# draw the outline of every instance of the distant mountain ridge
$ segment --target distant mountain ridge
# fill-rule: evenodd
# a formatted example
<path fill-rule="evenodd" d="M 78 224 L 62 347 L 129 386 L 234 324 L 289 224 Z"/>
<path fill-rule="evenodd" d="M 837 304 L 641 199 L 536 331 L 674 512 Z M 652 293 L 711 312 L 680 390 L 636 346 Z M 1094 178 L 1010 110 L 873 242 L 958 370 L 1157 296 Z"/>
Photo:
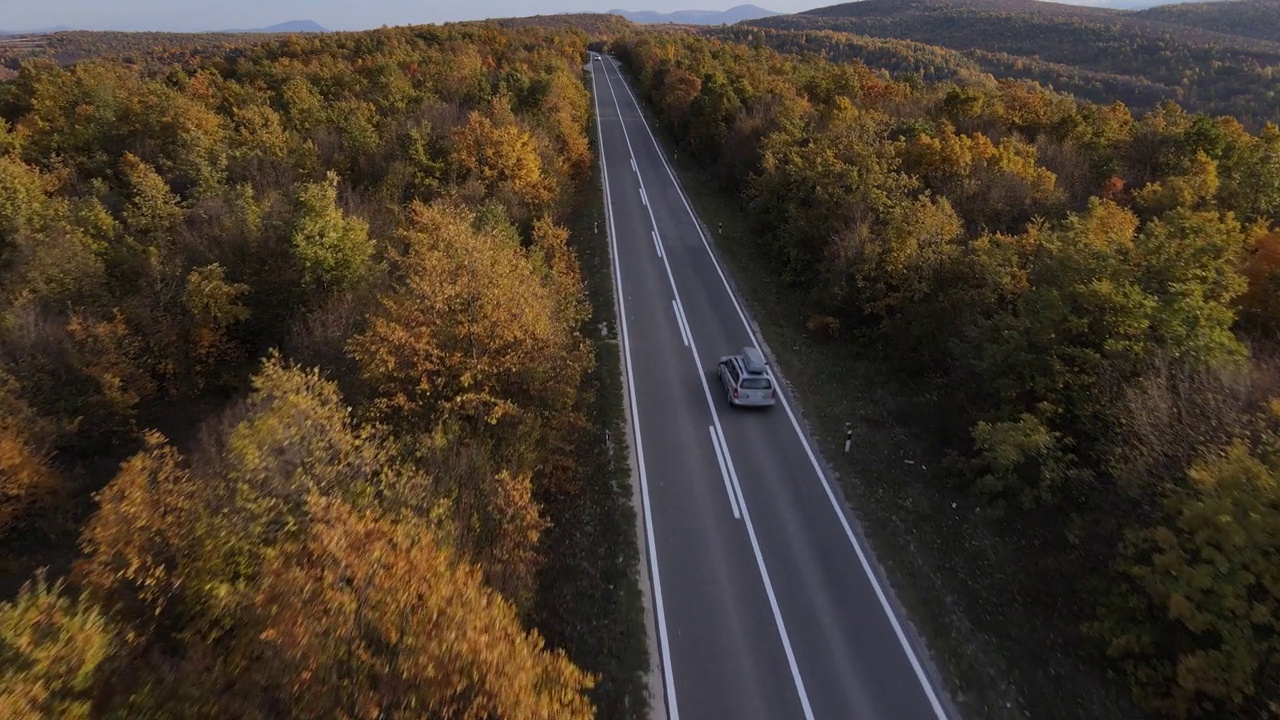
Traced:
<path fill-rule="evenodd" d="M 226 30 L 216 31 L 222 33 L 326 33 L 331 31 L 311 20 L 293 20 L 280 23 L 264 28 Z"/>
<path fill-rule="evenodd" d="M 742 21 L 778 16 L 778 13 L 750 4 L 743 4 L 723 11 L 691 10 L 663 13 L 652 11 L 631 11 L 618 9 L 610 10 L 607 14 L 619 15 L 634 23 L 647 24 L 669 23 L 699 25 L 713 25 L 732 24 Z"/>
<path fill-rule="evenodd" d="M 20 31 L 0 30 L 0 37 L 14 36 L 19 35 L 33 35 L 48 34 L 73 30 L 73 28 L 62 26 L 55 26 L 57 27 L 43 28 L 32 30 Z"/>
<path fill-rule="evenodd" d="M 231 34 L 258 33 L 262 34 L 277 33 L 326 33 L 331 31 L 311 20 L 293 20 L 280 23 L 263 28 L 218 30 L 211 32 Z M 20 35 L 40 35 L 64 32 L 76 32 L 77 28 L 65 26 L 57 26 L 49 28 L 21 31 L 0 30 L 0 37 L 8 37 Z M 192 31 L 196 32 L 210 32 L 208 31 Z"/>

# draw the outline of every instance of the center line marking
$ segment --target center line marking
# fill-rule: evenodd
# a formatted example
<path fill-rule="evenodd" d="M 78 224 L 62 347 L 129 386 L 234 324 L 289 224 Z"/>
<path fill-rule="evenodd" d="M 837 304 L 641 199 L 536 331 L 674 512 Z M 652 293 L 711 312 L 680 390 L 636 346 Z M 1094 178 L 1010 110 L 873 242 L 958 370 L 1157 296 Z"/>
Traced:
<path fill-rule="evenodd" d="M 678 318 L 682 326 L 687 337 L 691 339 L 691 333 L 690 326 L 681 303 L 678 298 L 672 302 L 675 306 Z"/>
<path fill-rule="evenodd" d="M 735 519 L 741 519 L 737 498 L 726 468 L 724 455 L 714 426 L 708 426 L 711 439 L 717 458 Z"/>
<path fill-rule="evenodd" d="M 729 479 L 736 494 L 739 505 L 745 506 L 745 500 L 737 477 L 735 468 L 728 450 L 727 442 L 718 423 L 717 423 L 714 428 L 721 446 L 725 454 L 726 462 L 728 467 Z"/>
<path fill-rule="evenodd" d="M 678 326 L 681 334 L 682 340 L 685 346 L 689 346 L 689 338 L 686 326 L 682 317 L 678 303 L 674 300 L 672 300 L 673 311 L 676 317 Z"/>

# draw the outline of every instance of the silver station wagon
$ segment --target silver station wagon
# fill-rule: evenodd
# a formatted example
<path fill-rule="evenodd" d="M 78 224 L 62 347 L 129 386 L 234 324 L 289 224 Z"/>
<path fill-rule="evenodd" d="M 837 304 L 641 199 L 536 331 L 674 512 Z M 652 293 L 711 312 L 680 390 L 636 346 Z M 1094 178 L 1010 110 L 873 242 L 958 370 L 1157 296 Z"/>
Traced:
<path fill-rule="evenodd" d="M 718 374 L 725 389 L 728 402 L 736 406 L 771 406 L 775 404 L 776 394 L 772 379 L 766 368 L 766 362 L 761 352 L 753 347 L 744 347 L 739 354 L 726 356 L 719 359 Z"/>

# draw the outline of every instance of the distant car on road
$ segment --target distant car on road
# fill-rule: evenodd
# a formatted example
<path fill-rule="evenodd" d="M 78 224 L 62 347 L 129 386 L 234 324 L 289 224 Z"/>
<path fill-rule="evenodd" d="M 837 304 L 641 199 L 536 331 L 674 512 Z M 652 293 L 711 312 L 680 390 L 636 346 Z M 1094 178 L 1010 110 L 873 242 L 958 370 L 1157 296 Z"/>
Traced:
<path fill-rule="evenodd" d="M 776 401 L 776 391 L 771 377 L 767 371 L 765 359 L 760 351 L 753 347 L 744 347 L 739 354 L 721 357 L 718 364 L 718 374 L 726 392 L 726 398 L 731 405 L 765 407 L 774 405 Z"/>

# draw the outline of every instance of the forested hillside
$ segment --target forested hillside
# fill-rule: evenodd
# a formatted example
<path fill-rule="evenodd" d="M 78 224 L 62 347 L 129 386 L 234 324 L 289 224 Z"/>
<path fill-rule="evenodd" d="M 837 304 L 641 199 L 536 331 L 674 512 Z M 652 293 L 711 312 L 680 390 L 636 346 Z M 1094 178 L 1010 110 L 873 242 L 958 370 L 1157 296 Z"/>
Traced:
<path fill-rule="evenodd" d="M 1228 34 L 1280 42 L 1280 0 L 1222 0 L 1218 2 L 1178 3 L 1157 6 L 1134 13 L 1138 17 Z"/>
<path fill-rule="evenodd" d="M 169 65 L 187 65 L 220 57 L 241 48 L 260 44 L 265 40 L 258 31 L 191 33 L 167 32 L 68 31 L 39 35 L 26 35 L 10 38 L 0 37 L 0 79 L 5 79 L 5 73 L 12 75 L 24 60 L 43 57 L 60 63 L 69 63 L 88 58 L 116 59 L 132 64 L 163 63 Z M 546 30 L 565 31 L 597 38 L 606 39 L 631 30 L 634 26 L 620 16 L 591 13 L 512 18 L 490 21 L 493 26 L 508 28 L 538 28 Z"/>
<path fill-rule="evenodd" d="M 261 41 L 229 50 L 195 43 L 177 59 L 108 37 L 83 42 L 138 53 L 132 61 L 27 59 L 0 89 L 0 552 L 7 604 L 0 604 L 0 717 L 239 718 L 641 717 L 645 660 L 628 489 L 605 452 L 603 412 L 617 400 L 603 369 L 577 251 L 595 238 L 571 234 L 580 203 L 597 201 L 582 32 L 456 25 Z"/>
<path fill-rule="evenodd" d="M 176 63 L 197 56 L 213 57 L 225 54 L 232 50 L 264 43 L 263 35 L 249 32 L 240 33 L 117 32 L 113 31 L 67 31 L 63 32 L 0 39 L 0 64 L 11 73 L 15 72 L 23 61 L 32 58 L 44 58 L 60 63 L 70 63 L 89 58 L 106 58 L 126 61 L 131 64 L 146 64 L 150 62 Z"/>
<path fill-rule="evenodd" d="M 1135 109 L 1153 108 L 1164 100 L 1181 95 L 1177 89 L 1136 76 L 1086 70 L 1073 66 L 981 50 L 959 51 L 909 40 L 878 38 L 829 30 L 802 31 L 753 28 L 738 26 L 706 31 L 705 35 L 727 41 L 769 47 L 784 53 L 815 56 L 835 62 L 860 63 L 904 81 L 955 81 L 967 84 L 995 84 L 997 78 L 1035 81 L 1060 92 L 1105 104 L 1118 100 Z"/>
<path fill-rule="evenodd" d="M 634 25 L 623 17 L 613 14 L 589 13 L 562 13 L 562 14 L 512 18 L 492 19 L 490 23 L 505 27 L 535 27 L 553 29 L 565 29 L 585 34 L 596 40 L 611 37 L 634 30 Z"/>
<path fill-rule="evenodd" d="M 1232 115 L 1256 131 L 1266 122 L 1280 120 L 1280 42 L 1215 31 L 1189 23 L 1164 22 L 1162 16 L 1031 0 L 867 0 L 741 23 L 735 29 L 755 28 L 801 32 L 798 38 L 792 35 L 760 35 L 755 39 L 788 50 L 807 48 L 839 60 L 860 59 L 875 68 L 876 49 L 866 38 L 907 40 L 953 50 L 995 77 L 1031 80 L 1100 104 L 1120 100 L 1138 110 L 1147 111 L 1163 100 L 1172 100 L 1191 110 Z M 1274 0 L 1246 0 L 1238 5 L 1267 13 Z M 928 51 L 913 63 L 926 71 L 935 62 Z M 821 30 L 866 37 L 851 40 L 837 39 Z M 917 48 L 904 47 L 897 53 L 910 59 Z"/>
<path fill-rule="evenodd" d="M 1270 123 L 1251 134 L 1236 120 L 1189 113 L 1170 103 L 1138 116 L 1119 104 L 1087 105 L 1014 81 L 976 85 L 890 81 L 868 69 L 702 38 L 643 34 L 613 44 L 680 150 L 717 176 L 754 228 L 739 240 L 808 302 L 808 330 L 829 343 L 879 347 L 886 362 L 933 389 L 936 438 L 950 443 L 951 461 L 935 479 L 966 490 L 992 513 L 1020 563 L 1009 586 L 989 590 L 978 626 L 1033 615 L 1042 635 L 1015 639 L 1020 648 L 1066 645 L 1126 679 L 1138 701 L 1164 717 L 1272 719 L 1280 699 L 1280 375 L 1280 129 Z M 1084 704 L 1046 651 L 1032 665 L 1016 663 L 1012 642 L 1000 664 L 1059 693 L 1046 717 L 1069 717 Z M 956 537 L 942 540 L 960 554 L 978 538 Z M 981 572 L 964 581 L 980 586 Z"/>

